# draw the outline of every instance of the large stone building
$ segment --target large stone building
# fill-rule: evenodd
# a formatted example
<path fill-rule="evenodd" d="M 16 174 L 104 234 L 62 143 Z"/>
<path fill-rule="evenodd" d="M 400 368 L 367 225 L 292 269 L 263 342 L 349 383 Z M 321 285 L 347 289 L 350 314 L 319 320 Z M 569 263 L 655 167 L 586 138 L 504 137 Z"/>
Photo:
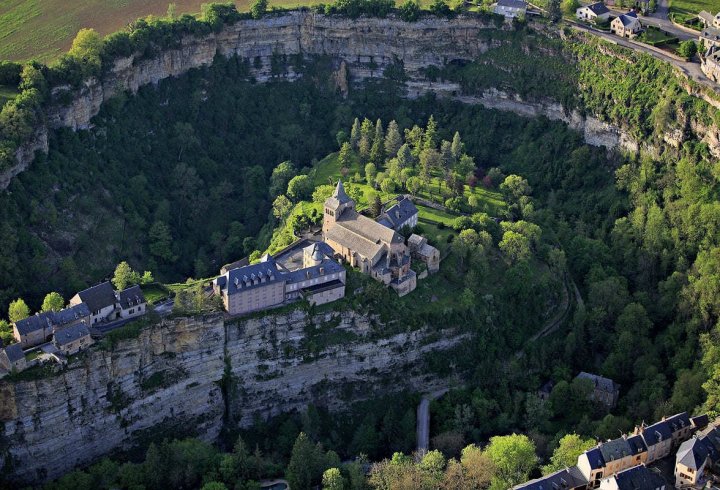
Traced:
<path fill-rule="evenodd" d="M 411 258 L 403 237 L 393 229 L 358 213 L 355 208 L 355 203 L 345 192 L 343 184 L 339 181 L 333 194 L 324 203 L 323 240 L 345 261 L 362 272 L 391 287 L 402 297 L 415 289 L 417 280 L 415 272 L 410 268 Z"/>
<path fill-rule="evenodd" d="M 333 250 L 323 243 L 314 243 L 301 248 L 301 266 L 294 270 L 290 270 L 277 262 L 273 257 L 266 255 L 257 263 L 229 270 L 213 281 L 213 291 L 221 297 L 226 311 L 233 315 L 243 314 L 263 310 L 304 298 L 312 304 L 324 304 L 344 297 L 346 276 L 346 270 L 332 258 Z M 287 256 L 299 251 L 295 245 L 281 252 Z"/>

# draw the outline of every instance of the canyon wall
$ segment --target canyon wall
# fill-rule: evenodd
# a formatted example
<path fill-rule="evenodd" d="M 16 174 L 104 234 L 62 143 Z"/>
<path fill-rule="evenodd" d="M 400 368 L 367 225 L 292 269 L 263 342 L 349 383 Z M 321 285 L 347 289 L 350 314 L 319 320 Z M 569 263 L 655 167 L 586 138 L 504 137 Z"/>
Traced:
<path fill-rule="evenodd" d="M 214 441 L 225 423 L 249 426 L 256 416 L 267 417 L 306 407 L 309 402 L 337 409 L 352 401 L 401 390 L 431 391 L 439 387 L 443 381 L 421 372 L 422 358 L 425 352 L 449 349 L 467 337 L 450 329 L 439 334 L 424 330 L 383 336 L 383 326 L 373 318 L 350 311 L 310 317 L 300 309 L 288 313 L 227 322 L 222 314 L 166 320 L 143 329 L 138 337 L 121 341 L 112 347 L 96 346 L 75 358 L 61 371 L 37 376 L 33 379 L 0 381 L 0 467 L 10 468 L 12 482 L 27 484 L 51 479 L 78 466 L 85 465 L 115 451 L 128 450 L 164 433 L 175 438 L 190 435 Z M 310 351 L 306 343 L 312 328 L 337 340 L 315 341 L 323 347 Z"/>
<path fill-rule="evenodd" d="M 189 36 L 181 40 L 181 47 L 164 51 L 149 60 L 138 55 L 117 59 L 101 78 L 88 79 L 78 91 L 64 86 L 53 88 L 53 101 L 47 111 L 47 127 L 38 129 L 36 136 L 17 151 L 18 165 L 0 175 L 0 189 L 6 188 L 12 178 L 31 164 L 35 150 L 47 151 L 47 130 L 63 127 L 78 129 L 88 128 L 104 102 L 121 92 L 127 91 L 134 93 L 142 86 L 157 83 L 166 78 L 179 76 L 191 69 L 211 64 L 217 53 L 226 56 L 234 55 L 261 62 L 260 68 L 252 68 L 254 77 L 261 82 L 271 78 L 271 59 L 274 54 L 326 55 L 332 57 L 349 77 L 351 83 L 359 83 L 368 78 L 381 76 L 388 65 L 401 61 L 408 79 L 407 96 L 414 97 L 429 91 L 452 97 L 461 93 L 458 86 L 431 83 L 423 73 L 423 67 L 440 66 L 453 61 L 470 61 L 501 41 L 493 37 L 498 27 L 478 17 L 459 17 L 452 19 L 427 17 L 413 23 L 407 23 L 395 18 L 368 18 L 352 19 L 319 15 L 309 11 L 295 11 L 283 15 L 243 21 L 227 27 L 220 32 L 203 37 Z M 588 143 L 635 150 L 638 145 L 616 128 L 598 125 L 594 120 L 572 116 L 575 127 L 585 134 Z M 521 115 L 544 115 L 552 118 L 564 111 L 543 103 L 514 100 L 512 105 L 489 90 L 485 96 L 465 101 L 516 112 Z M 287 79 L 293 79 L 298 75 L 291 72 L 281 75 Z"/>

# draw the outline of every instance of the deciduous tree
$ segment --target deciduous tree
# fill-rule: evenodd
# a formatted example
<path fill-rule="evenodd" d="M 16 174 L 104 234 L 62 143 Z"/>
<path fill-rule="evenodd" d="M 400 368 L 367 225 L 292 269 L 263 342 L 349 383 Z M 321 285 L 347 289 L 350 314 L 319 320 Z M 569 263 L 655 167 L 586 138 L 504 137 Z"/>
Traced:
<path fill-rule="evenodd" d="M 49 292 L 45 297 L 42 306 L 42 312 L 58 311 L 63 309 L 65 303 L 63 297 L 59 293 L 55 292 Z"/>
<path fill-rule="evenodd" d="M 22 298 L 19 298 L 14 301 L 10 303 L 8 313 L 9 320 L 14 323 L 30 316 L 30 309 Z"/>

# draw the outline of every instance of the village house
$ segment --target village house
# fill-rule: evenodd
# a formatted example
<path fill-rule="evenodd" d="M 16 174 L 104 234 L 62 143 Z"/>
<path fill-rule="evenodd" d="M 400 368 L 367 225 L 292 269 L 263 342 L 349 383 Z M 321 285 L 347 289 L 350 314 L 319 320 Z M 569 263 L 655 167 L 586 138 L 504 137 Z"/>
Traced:
<path fill-rule="evenodd" d="M 615 490 L 626 489 L 637 490 L 662 488 L 646 486 L 660 482 L 653 476 L 649 478 L 646 466 L 670 454 L 673 444 L 687 440 L 691 433 L 701 427 L 709 427 L 696 438 L 705 437 L 714 444 L 716 452 L 709 451 L 709 462 L 713 463 L 712 454 L 720 455 L 720 432 L 714 426 L 708 426 L 708 415 L 701 415 L 690 418 L 687 413 L 683 412 L 662 420 L 648 427 L 637 427 L 634 433 L 616 439 L 601 443 L 579 455 L 576 466 L 554 474 L 520 485 L 514 488 L 545 490 L 572 488 L 602 489 Z M 687 479 L 693 464 L 700 466 L 690 460 L 694 455 L 688 456 L 686 451 L 696 447 L 683 443 L 678 454 L 678 461 L 686 466 L 676 467 L 676 475 L 683 474 L 682 478 Z M 569 476 L 578 476 L 584 480 L 584 486 L 571 486 L 579 485 L 579 481 Z M 566 486 L 554 476 L 558 473 L 565 482 Z M 702 448 L 699 457 L 696 461 L 702 461 Z"/>
<path fill-rule="evenodd" d="M 272 256 L 265 255 L 259 263 L 232 269 L 213 280 L 213 289 L 222 299 L 226 311 L 232 315 L 244 314 L 274 307 L 303 298 L 316 305 L 328 303 L 344 297 L 346 276 L 346 270 L 332 258 L 334 252 L 327 244 L 317 242 L 305 247 L 301 250 L 302 256 L 302 267 L 292 271 L 280 266 Z M 287 254 L 294 252 L 291 246 L 282 253 Z"/>
<path fill-rule="evenodd" d="M 86 324 L 80 323 L 58 331 L 54 334 L 53 343 L 61 352 L 67 356 L 72 355 L 83 349 L 87 348 L 94 343 L 90 335 L 89 327 Z"/>
<path fill-rule="evenodd" d="M 610 17 L 610 10 L 601 2 L 597 2 L 592 4 L 581 7 L 576 10 L 576 17 L 580 20 L 590 22 L 607 21 Z"/>
<path fill-rule="evenodd" d="M 699 36 L 699 40 L 702 44 L 706 50 L 710 48 L 716 47 L 720 47 L 720 28 L 716 27 L 704 27 Z"/>
<path fill-rule="evenodd" d="M 147 302 L 139 286 L 135 285 L 117 293 L 117 305 L 119 309 L 119 314 L 120 318 L 131 318 L 143 315 L 146 311 Z"/>
<path fill-rule="evenodd" d="M 23 350 L 20 345 L 16 343 L 7 346 L 0 350 L 0 367 L 9 372 L 19 372 L 25 369 L 27 365 Z"/>
<path fill-rule="evenodd" d="M 18 321 L 13 324 L 13 333 L 16 340 L 20 345 L 24 349 L 45 343 L 51 340 L 53 334 L 58 330 L 78 324 L 89 324 L 91 316 L 88 306 L 84 303 L 80 303 L 58 311 L 54 311 L 39 313 Z"/>
<path fill-rule="evenodd" d="M 358 213 L 355 209 L 355 202 L 347 195 L 340 180 L 333 194 L 324 203 L 323 240 L 333 249 L 336 254 L 353 267 L 394 289 L 402 297 L 415 289 L 417 280 L 415 272 L 410 268 L 411 258 L 403 237 L 394 230 Z"/>
<path fill-rule="evenodd" d="M 620 386 L 612 380 L 601 376 L 585 372 L 581 372 L 576 377 L 576 379 L 587 379 L 593 384 L 593 391 L 590 395 L 591 400 L 604 405 L 610 410 L 616 406 L 619 395 L 619 390 Z"/>
<path fill-rule="evenodd" d="M 626 469 L 644 463 L 647 458 L 647 448 L 641 436 L 635 435 L 628 436 L 624 435 L 622 437 L 604 442 L 580 455 L 578 459 L 578 468 L 583 477 L 587 479 L 589 488 L 597 488 L 603 477 L 620 472 Z"/>
<path fill-rule="evenodd" d="M 698 15 L 699 20 L 700 20 L 704 27 L 711 27 L 720 28 L 720 12 L 714 16 L 709 12 L 702 10 Z"/>
<path fill-rule="evenodd" d="M 690 421 L 692 428 L 692 430 L 696 432 L 700 430 L 705 429 L 709 424 L 709 416 L 706 414 L 690 417 Z"/>
<path fill-rule="evenodd" d="M 542 477 L 513 487 L 513 490 L 576 490 L 585 489 L 588 482 L 580 472 L 576 466 L 563 469 Z"/>
<path fill-rule="evenodd" d="M 410 199 L 405 196 L 399 196 L 392 200 L 394 204 L 388 208 L 383 210 L 379 217 L 377 218 L 377 222 L 400 233 L 405 228 L 413 229 L 418 224 L 418 209 Z"/>
<path fill-rule="evenodd" d="M 693 429 L 688 414 L 684 412 L 663 419 L 649 426 L 641 425 L 635 429 L 634 434 L 642 436 L 648 450 L 648 454 L 647 463 L 650 464 L 669 455 L 673 447 L 686 440 L 690 437 Z"/>
<path fill-rule="evenodd" d="M 578 457 L 577 464 L 578 469 L 583 476 L 588 482 L 588 488 L 592 489 L 598 487 L 603 477 L 605 476 L 604 469 L 606 465 L 599 447 L 595 447 L 588 450 L 583 453 Z"/>
<path fill-rule="evenodd" d="M 140 316 L 146 314 L 147 302 L 139 286 L 132 286 L 122 291 L 116 292 L 109 281 L 84 290 L 78 293 L 70 299 L 70 305 L 85 303 L 91 311 L 90 325 Z"/>
<path fill-rule="evenodd" d="M 621 37 L 633 38 L 637 36 L 643 28 L 639 21 L 635 12 L 631 11 L 613 19 L 610 26 L 611 32 Z"/>
<path fill-rule="evenodd" d="M 681 444 L 676 455 L 676 460 L 674 473 L 676 481 L 676 488 L 704 486 L 705 480 L 705 470 L 720 461 L 720 432 L 714 427 L 710 427 Z"/>
<path fill-rule="evenodd" d="M 440 262 L 440 253 L 438 249 L 430 245 L 429 244 L 426 238 L 416 234 L 412 234 L 408 239 L 408 244 L 411 255 L 411 257 L 420 261 L 426 264 L 429 273 L 434 273 L 439 270 Z"/>
<path fill-rule="evenodd" d="M 110 317 L 115 311 L 116 298 L 114 289 L 109 281 L 108 281 L 81 291 L 70 299 L 70 305 L 76 305 L 84 302 L 90 308 L 91 314 L 91 324 L 94 324 L 116 319 L 116 317 Z"/>
<path fill-rule="evenodd" d="M 498 0 L 494 7 L 494 13 L 503 16 L 508 19 L 526 16 L 527 6 L 527 2 L 523 0 Z"/>
<path fill-rule="evenodd" d="M 646 467 L 645 465 L 638 465 L 612 475 L 603 479 L 599 486 L 600 490 L 666 490 L 666 485 L 662 477 Z"/>
<path fill-rule="evenodd" d="M 713 82 L 720 83 L 720 48 L 716 45 L 711 45 L 701 57 L 701 69 L 706 76 Z"/>

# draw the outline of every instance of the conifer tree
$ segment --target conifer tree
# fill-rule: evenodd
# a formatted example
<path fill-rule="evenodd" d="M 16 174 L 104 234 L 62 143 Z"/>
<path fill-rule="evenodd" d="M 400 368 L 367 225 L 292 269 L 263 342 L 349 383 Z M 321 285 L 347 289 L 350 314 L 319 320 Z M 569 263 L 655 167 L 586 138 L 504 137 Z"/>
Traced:
<path fill-rule="evenodd" d="M 398 151 L 403 144 L 403 140 L 399 130 L 398 124 L 395 120 L 391 120 L 389 124 L 387 129 L 387 133 L 385 137 L 385 152 L 387 158 L 392 158 L 396 156 Z"/>
<path fill-rule="evenodd" d="M 426 129 L 424 133 L 424 149 L 435 149 L 437 146 L 437 125 L 433 115 L 431 115 L 428 121 Z"/>
<path fill-rule="evenodd" d="M 460 137 L 459 132 L 456 131 L 454 135 L 451 148 L 452 150 L 452 155 L 456 161 L 458 160 L 462 154 L 464 150 L 463 148 L 463 144 Z"/>
<path fill-rule="evenodd" d="M 373 131 L 374 131 L 372 122 L 369 119 L 365 118 L 361 125 L 360 133 L 359 152 L 362 158 L 366 158 L 369 156 L 372 145 L 373 137 Z"/>
<path fill-rule="evenodd" d="M 370 161 L 377 165 L 381 165 L 385 162 L 384 139 L 384 132 L 381 119 L 377 119 L 376 123 L 375 128 L 372 147 L 370 153 Z"/>
<path fill-rule="evenodd" d="M 355 118 L 351 129 L 350 142 L 353 149 L 358 150 L 359 146 L 360 136 L 360 122 L 358 118 Z"/>

